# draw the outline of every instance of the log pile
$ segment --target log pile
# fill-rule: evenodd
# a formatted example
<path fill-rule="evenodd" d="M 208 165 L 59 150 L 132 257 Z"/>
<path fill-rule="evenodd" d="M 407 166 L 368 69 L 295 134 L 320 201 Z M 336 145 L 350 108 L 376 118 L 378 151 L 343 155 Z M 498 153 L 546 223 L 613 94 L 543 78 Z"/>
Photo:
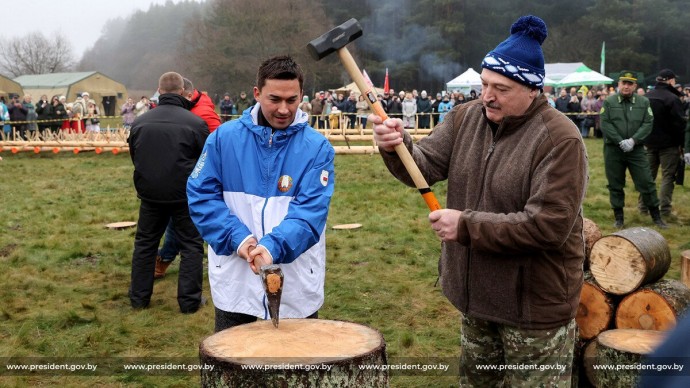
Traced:
<path fill-rule="evenodd" d="M 638 362 L 645 355 L 651 352 L 668 330 L 674 328 L 679 318 L 690 305 L 690 289 L 679 280 L 663 279 L 670 266 L 671 260 L 670 250 L 664 237 L 654 230 L 647 228 L 633 228 L 621 230 L 604 237 L 596 236 L 597 226 L 585 222 L 585 245 L 592 247 L 585 250 L 590 269 L 586 272 L 576 319 L 579 329 L 580 339 L 576 346 L 573 373 L 574 386 L 590 387 L 617 386 L 634 386 L 640 370 L 626 370 L 626 373 L 596 370 L 593 365 L 632 363 Z"/>

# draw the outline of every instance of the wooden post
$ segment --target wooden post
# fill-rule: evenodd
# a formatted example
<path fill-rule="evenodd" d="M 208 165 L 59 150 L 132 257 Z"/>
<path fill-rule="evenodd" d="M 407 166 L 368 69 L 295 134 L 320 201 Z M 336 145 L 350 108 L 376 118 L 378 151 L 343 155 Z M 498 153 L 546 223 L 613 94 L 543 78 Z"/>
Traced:
<path fill-rule="evenodd" d="M 690 250 L 686 250 L 681 253 L 681 281 L 688 287 L 690 287 Z"/>

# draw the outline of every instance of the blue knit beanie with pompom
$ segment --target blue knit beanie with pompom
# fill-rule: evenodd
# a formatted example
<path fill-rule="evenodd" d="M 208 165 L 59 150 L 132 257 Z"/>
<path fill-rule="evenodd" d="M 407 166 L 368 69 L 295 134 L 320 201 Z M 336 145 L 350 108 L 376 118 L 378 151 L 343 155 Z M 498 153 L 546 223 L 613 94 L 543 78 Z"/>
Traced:
<path fill-rule="evenodd" d="M 481 67 L 501 74 L 531 88 L 543 89 L 545 73 L 543 52 L 541 46 L 547 36 L 547 28 L 545 22 L 538 17 L 531 15 L 520 17 L 511 27 L 510 36 L 493 50 L 487 54 L 482 62 Z"/>

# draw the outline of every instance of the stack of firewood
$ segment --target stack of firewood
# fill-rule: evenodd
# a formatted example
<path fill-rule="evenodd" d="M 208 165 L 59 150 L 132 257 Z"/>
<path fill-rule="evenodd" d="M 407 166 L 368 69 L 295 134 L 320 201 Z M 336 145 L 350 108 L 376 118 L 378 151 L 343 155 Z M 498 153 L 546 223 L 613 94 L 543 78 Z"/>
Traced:
<path fill-rule="evenodd" d="M 671 259 L 670 249 L 664 237 L 652 229 L 639 227 L 621 230 L 602 238 L 597 225 L 586 218 L 584 230 L 587 256 L 585 278 L 576 319 L 581 339 L 576 347 L 573 375 L 579 375 L 579 381 L 573 386 L 635 386 L 640 373 L 639 369 L 595 369 L 593 365 L 620 365 L 637 363 L 663 340 L 665 332 L 673 328 L 690 303 L 690 289 L 678 280 L 662 279 L 670 267 Z"/>

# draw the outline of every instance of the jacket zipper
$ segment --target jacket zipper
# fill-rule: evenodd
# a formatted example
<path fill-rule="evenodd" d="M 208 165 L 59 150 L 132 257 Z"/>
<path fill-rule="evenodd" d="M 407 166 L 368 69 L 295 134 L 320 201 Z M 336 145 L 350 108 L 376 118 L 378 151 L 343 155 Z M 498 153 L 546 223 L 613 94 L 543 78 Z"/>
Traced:
<path fill-rule="evenodd" d="M 625 107 L 623 108 L 623 112 L 625 123 L 626 132 L 626 136 L 629 135 L 630 130 L 629 129 L 628 111 L 627 107 L 628 103 L 629 102 L 625 101 L 624 102 Z M 630 111 L 632 108 L 632 106 L 630 106 Z"/>
<path fill-rule="evenodd" d="M 271 180 L 271 176 L 270 163 L 268 163 L 266 168 L 267 172 L 267 182 L 265 187 L 266 193 L 266 197 L 261 212 L 261 229 L 262 235 L 265 235 L 265 212 L 268 202 L 268 193 L 270 189 Z M 268 309 L 267 298 L 264 293 L 262 300 L 262 304 L 264 309 L 264 320 L 269 320 L 269 313 Z M 268 146 L 269 150 L 272 150 L 274 132 L 271 128 L 271 134 L 269 135 Z"/>
<path fill-rule="evenodd" d="M 261 221 L 262 235 L 265 234 L 265 210 L 267 205 L 268 199 L 268 192 L 270 187 L 271 181 L 270 183 L 271 178 L 270 163 L 266 166 L 267 171 L 266 175 L 267 177 L 267 181 L 265 189 L 266 191 L 266 197 L 261 213 Z M 274 133 L 272 129 L 269 137 L 268 146 L 269 150 L 272 149 Z"/>
<path fill-rule="evenodd" d="M 465 293 L 467 302 L 465 310 L 469 311 L 470 293 L 469 282 L 470 273 L 471 251 L 471 247 L 465 248 L 468 250 L 467 261 L 466 267 L 467 279 L 465 286 Z M 485 182 L 486 174 L 485 175 L 486 168 L 483 169 L 482 182 L 480 188 L 480 192 L 475 206 L 475 210 L 478 209 L 483 193 L 484 186 Z M 484 167 L 485 167 L 496 146 L 496 136 L 492 136 L 492 142 L 485 158 L 485 162 Z M 498 134 L 500 129 L 495 132 Z"/>

